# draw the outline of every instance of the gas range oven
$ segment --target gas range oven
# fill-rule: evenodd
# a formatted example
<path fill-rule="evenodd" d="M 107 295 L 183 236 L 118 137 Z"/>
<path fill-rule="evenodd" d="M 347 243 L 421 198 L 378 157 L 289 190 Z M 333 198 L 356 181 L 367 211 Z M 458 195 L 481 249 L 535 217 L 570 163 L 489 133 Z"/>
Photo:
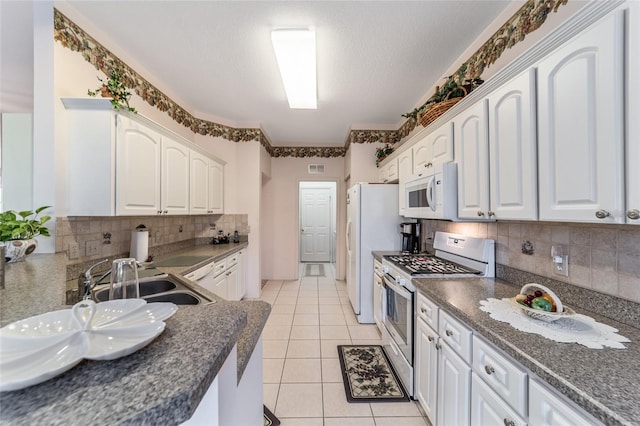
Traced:
<path fill-rule="evenodd" d="M 434 241 L 434 254 L 410 254 L 388 255 L 383 257 L 383 274 L 385 306 L 383 317 L 382 338 L 385 351 L 409 395 L 414 396 L 413 382 L 415 313 L 415 286 L 411 280 L 415 278 L 474 278 L 495 276 L 495 244 L 493 240 L 436 231 Z"/>

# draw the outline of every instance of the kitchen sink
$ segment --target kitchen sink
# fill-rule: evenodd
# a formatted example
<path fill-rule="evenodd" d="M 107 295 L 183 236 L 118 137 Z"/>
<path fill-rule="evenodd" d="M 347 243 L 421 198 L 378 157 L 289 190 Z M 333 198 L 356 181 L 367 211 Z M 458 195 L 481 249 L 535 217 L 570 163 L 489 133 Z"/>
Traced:
<path fill-rule="evenodd" d="M 171 302 L 180 305 L 195 305 L 212 302 L 211 299 L 201 294 L 184 284 L 178 279 L 170 275 L 163 275 L 162 277 L 142 280 L 140 282 L 140 297 L 150 302 Z M 93 297 L 96 302 L 101 302 L 109 300 L 109 285 L 103 285 L 93 290 Z"/>
<path fill-rule="evenodd" d="M 171 302 L 178 305 L 196 305 L 202 303 L 202 300 L 197 297 L 193 293 L 184 291 L 176 291 L 145 297 L 148 303 L 155 302 Z"/>

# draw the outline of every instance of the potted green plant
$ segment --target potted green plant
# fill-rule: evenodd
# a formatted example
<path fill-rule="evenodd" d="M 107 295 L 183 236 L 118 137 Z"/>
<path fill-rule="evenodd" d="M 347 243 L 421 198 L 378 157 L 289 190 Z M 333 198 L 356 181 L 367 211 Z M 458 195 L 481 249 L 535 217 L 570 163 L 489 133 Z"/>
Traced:
<path fill-rule="evenodd" d="M 98 80 L 103 84 L 98 89 L 94 90 L 88 90 L 88 96 L 96 96 L 100 93 L 102 97 L 111 98 L 111 103 L 116 110 L 125 109 L 133 113 L 137 113 L 136 109 L 129 105 L 129 101 L 131 94 L 121 80 L 123 73 L 122 71 L 110 70 L 109 76 L 105 81 L 98 76 Z"/>
<path fill-rule="evenodd" d="M 389 155 L 394 151 L 394 148 L 388 143 L 383 146 L 376 149 L 376 167 L 379 167 L 380 162 L 381 162 Z"/>
<path fill-rule="evenodd" d="M 37 240 L 34 238 L 40 235 L 45 236 L 50 236 L 49 229 L 44 225 L 52 218 L 47 215 L 38 218 L 39 213 L 52 206 L 43 206 L 33 211 L 26 211 L 16 212 L 11 210 L 0 213 L 0 243 L 4 244 L 5 248 L 5 259 L 7 263 L 13 263 L 24 259 L 24 257 L 32 253 L 37 247 Z"/>

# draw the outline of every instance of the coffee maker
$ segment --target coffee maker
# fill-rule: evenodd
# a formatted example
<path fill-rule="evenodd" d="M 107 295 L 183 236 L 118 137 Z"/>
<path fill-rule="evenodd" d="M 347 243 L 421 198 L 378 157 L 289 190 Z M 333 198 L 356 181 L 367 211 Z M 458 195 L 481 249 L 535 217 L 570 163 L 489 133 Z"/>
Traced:
<path fill-rule="evenodd" d="M 405 223 L 401 223 L 400 226 L 402 238 L 402 242 L 401 249 L 402 253 L 411 254 L 416 254 L 420 252 L 420 223 L 407 222 Z"/>

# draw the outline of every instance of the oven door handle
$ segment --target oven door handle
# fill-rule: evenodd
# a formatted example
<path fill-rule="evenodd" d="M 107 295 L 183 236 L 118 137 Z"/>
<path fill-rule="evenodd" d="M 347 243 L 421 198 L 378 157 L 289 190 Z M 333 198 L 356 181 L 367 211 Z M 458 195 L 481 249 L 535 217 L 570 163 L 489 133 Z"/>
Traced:
<path fill-rule="evenodd" d="M 408 300 L 411 300 L 412 294 L 411 292 L 404 288 L 396 284 L 396 282 L 390 280 L 388 275 L 383 276 L 385 287 L 387 287 L 404 298 Z"/>

